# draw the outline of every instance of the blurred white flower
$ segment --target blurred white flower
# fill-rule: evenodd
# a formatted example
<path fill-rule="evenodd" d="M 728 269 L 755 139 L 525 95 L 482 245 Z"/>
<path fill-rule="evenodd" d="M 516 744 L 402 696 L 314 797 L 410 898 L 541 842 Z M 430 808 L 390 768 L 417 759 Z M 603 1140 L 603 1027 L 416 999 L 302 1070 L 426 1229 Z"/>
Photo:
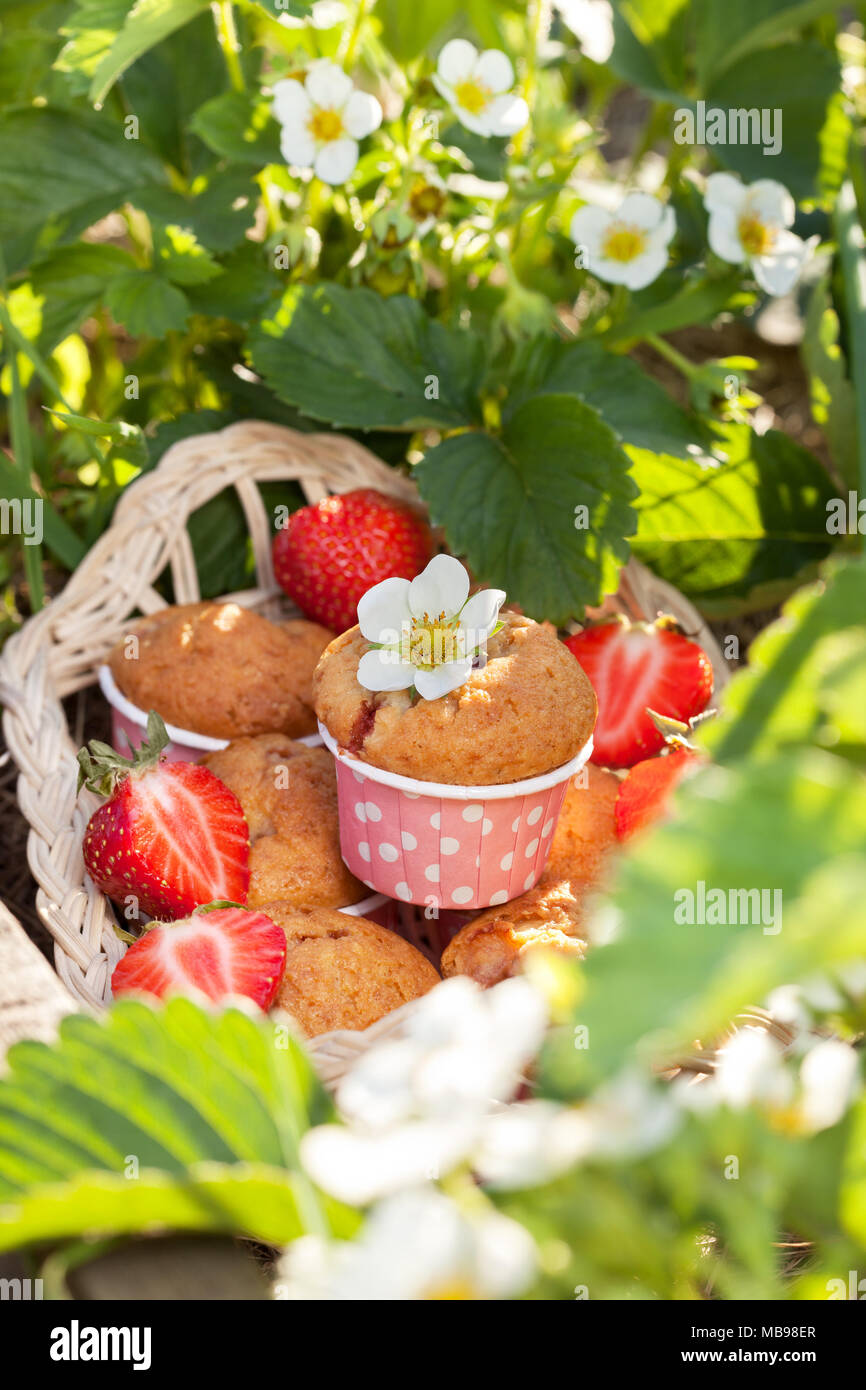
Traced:
<path fill-rule="evenodd" d="M 526 1289 L 535 1272 L 537 1255 L 533 1240 L 522 1225 L 490 1209 L 470 1216 L 445 1195 L 430 1187 L 391 1196 L 374 1208 L 356 1241 L 328 1242 L 317 1236 L 304 1236 L 289 1247 L 279 1264 L 275 1294 L 294 1300 L 408 1301 L 421 1300 L 506 1299 L 515 1297 Z"/>
<path fill-rule="evenodd" d="M 466 39 L 454 39 L 445 44 L 439 54 L 433 81 L 440 94 L 449 102 L 460 122 L 470 131 L 483 136 L 511 136 L 524 127 L 530 118 L 526 101 L 510 89 L 514 83 L 514 71 L 508 56 L 500 50 L 490 49 L 481 52 Z"/>
<path fill-rule="evenodd" d="M 375 97 L 354 87 L 352 81 L 340 67 L 326 59 L 310 65 L 303 83 L 294 79 L 278 80 L 273 89 L 273 112 L 281 127 L 281 151 L 288 164 L 313 170 L 320 179 L 331 185 L 346 183 L 354 170 L 359 156 L 358 141 L 379 127 L 382 119 L 382 109 Z"/>
<path fill-rule="evenodd" d="M 470 578 L 464 566 L 451 555 L 438 554 L 414 580 L 391 577 L 373 586 L 360 598 L 357 609 L 360 632 L 373 646 L 358 661 L 357 680 L 369 691 L 390 691 L 414 688 L 423 699 L 434 700 L 462 686 L 470 677 L 475 657 L 499 623 L 499 610 L 506 596 L 503 590 L 481 590 L 469 598 Z"/>
<path fill-rule="evenodd" d="M 745 186 L 737 176 L 727 173 L 714 173 L 707 178 L 704 202 L 709 214 L 708 238 L 711 249 L 724 260 L 733 264 L 748 263 L 760 287 L 769 295 L 778 296 L 787 293 L 793 287 L 819 240 L 817 236 L 805 241 L 789 230 L 794 221 L 796 209 L 793 197 L 782 184 L 774 180 L 762 179 Z"/>
<path fill-rule="evenodd" d="M 348 7 L 339 0 L 314 0 L 309 15 L 305 17 L 297 17 L 284 14 L 280 16 L 278 22 L 288 28 L 303 28 L 308 22 L 315 30 L 326 30 L 342 23 L 348 16 Z"/>
<path fill-rule="evenodd" d="M 596 206 L 586 206 L 575 212 L 569 233 L 577 248 L 583 252 L 582 264 L 600 279 L 635 290 L 642 288 L 654 281 L 665 268 L 668 261 L 668 246 L 676 231 L 676 223 L 673 209 L 647 193 L 632 192 L 623 199 L 615 212 Z"/>
<path fill-rule="evenodd" d="M 466 977 L 453 977 L 419 1000 L 407 1019 L 402 1037 L 384 1040 L 364 1053 L 339 1084 L 335 1101 L 346 1125 L 323 1125 L 310 1130 L 300 1142 L 304 1168 L 323 1189 L 345 1201 L 362 1205 L 385 1195 L 446 1174 L 462 1164 L 470 1163 L 483 1140 L 492 1110 L 515 1097 L 525 1068 L 541 1046 L 548 1013 L 540 992 L 521 976 L 484 991 Z"/>
<path fill-rule="evenodd" d="M 539 1185 L 552 1179 L 573 1165 L 586 1151 L 587 1129 L 581 1112 L 551 1102 L 538 1100 L 508 1106 L 487 1118 L 473 1156 L 473 1170 L 481 1182 L 493 1188 L 508 1189 Z"/>
<path fill-rule="evenodd" d="M 810 1131 L 818 1131 L 836 1124 L 845 1112 L 853 1095 L 858 1076 L 858 1059 L 854 1049 L 840 1040 L 828 1039 L 817 1043 L 805 1056 L 800 1071 L 802 1090 L 800 1109 L 803 1124 Z"/>
<path fill-rule="evenodd" d="M 584 55 L 594 62 L 602 65 L 609 60 L 614 46 L 613 11 L 609 0 L 554 0 L 555 6 L 559 11 L 565 24 L 579 41 Z"/>
<path fill-rule="evenodd" d="M 721 1101 L 734 1109 L 743 1109 L 756 1101 L 775 1106 L 784 1106 L 792 1099 L 793 1081 L 790 1073 L 785 1070 L 782 1051 L 767 1031 L 761 1028 L 744 1027 L 720 1050 L 713 1085 Z"/>

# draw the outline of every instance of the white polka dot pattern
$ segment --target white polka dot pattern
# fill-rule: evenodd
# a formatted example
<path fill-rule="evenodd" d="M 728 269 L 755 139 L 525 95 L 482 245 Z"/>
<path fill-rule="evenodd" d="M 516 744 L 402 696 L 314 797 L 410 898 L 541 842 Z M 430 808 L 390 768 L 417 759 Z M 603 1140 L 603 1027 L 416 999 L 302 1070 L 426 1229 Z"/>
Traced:
<path fill-rule="evenodd" d="M 348 867 L 368 885 L 391 898 L 424 906 L 434 889 L 443 908 L 471 909 L 504 903 L 533 887 L 542 873 L 568 782 L 526 795 L 468 802 L 395 788 L 347 768 L 337 759 L 341 849 Z"/>

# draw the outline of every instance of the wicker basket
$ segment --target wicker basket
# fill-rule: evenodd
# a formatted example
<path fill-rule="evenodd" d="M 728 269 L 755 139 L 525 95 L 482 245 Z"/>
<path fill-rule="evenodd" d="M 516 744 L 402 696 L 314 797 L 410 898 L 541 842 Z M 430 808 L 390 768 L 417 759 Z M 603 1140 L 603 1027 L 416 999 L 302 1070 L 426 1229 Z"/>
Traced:
<path fill-rule="evenodd" d="M 226 597 L 262 612 L 294 612 L 274 582 L 271 560 L 272 523 L 255 483 L 295 480 L 310 503 L 361 486 L 371 486 L 419 506 L 415 486 L 356 442 L 338 434 L 306 434 L 268 423 L 242 422 L 216 433 L 188 438 L 170 447 L 157 469 L 137 480 L 122 496 L 112 524 L 72 576 L 63 592 L 7 643 L 0 664 L 0 692 L 6 741 L 20 769 L 18 792 L 21 809 L 30 826 L 28 861 L 37 885 L 37 911 L 54 938 L 57 972 L 76 1000 L 87 1009 L 98 1010 L 108 1002 L 112 969 L 123 952 L 111 905 L 84 874 L 82 834 L 99 800 L 87 791 L 77 795 L 76 745 L 68 729 L 61 699 L 95 682 L 97 668 L 126 632 L 131 615 L 156 611 L 165 603 L 153 585 L 168 567 L 178 604 L 201 598 L 187 523 L 193 512 L 230 485 L 236 490 L 250 530 L 258 587 Z M 620 590 L 604 607 L 650 618 L 661 610 L 672 611 L 711 655 L 719 686 L 725 681 L 725 663 L 709 630 L 684 597 L 632 560 L 624 571 Z M 363 1034 L 334 1033 L 316 1041 L 315 1049 L 330 1075 L 383 1030 L 398 1026 L 402 1009 Z"/>

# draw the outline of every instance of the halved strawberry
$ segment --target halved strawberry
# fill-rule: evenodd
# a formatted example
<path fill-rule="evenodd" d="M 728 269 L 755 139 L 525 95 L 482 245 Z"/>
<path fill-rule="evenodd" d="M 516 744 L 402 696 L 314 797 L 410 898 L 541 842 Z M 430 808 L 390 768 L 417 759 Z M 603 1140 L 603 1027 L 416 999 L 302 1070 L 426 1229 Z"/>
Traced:
<path fill-rule="evenodd" d="M 99 888 L 118 902 L 134 897 L 140 910 L 152 916 L 172 919 L 186 915 L 199 905 L 218 899 L 245 902 L 249 885 L 249 830 L 241 805 L 234 793 L 209 769 L 188 762 L 167 763 L 159 759 L 168 739 L 162 720 L 152 712 L 148 721 L 148 739 L 127 760 L 105 744 L 95 742 L 79 753 L 79 783 L 109 798 L 92 816 L 84 834 L 83 851 L 86 869 Z"/>
<path fill-rule="evenodd" d="M 216 1002 L 232 995 L 246 995 L 265 1011 L 273 1001 L 284 971 L 287 947 L 285 932 L 263 913 L 229 905 L 194 914 L 180 922 L 150 926 L 142 937 L 131 946 L 112 972 L 112 994 L 144 993 L 161 998 L 197 990 Z"/>
<path fill-rule="evenodd" d="M 614 809 L 616 832 L 619 839 L 623 841 L 661 817 L 671 792 L 691 765 L 696 763 L 698 755 L 686 749 L 673 749 L 665 754 L 642 761 L 631 768 L 620 784 Z"/>
<path fill-rule="evenodd" d="M 594 735 L 593 762 L 610 767 L 629 767 L 663 748 L 665 739 L 646 710 L 686 722 L 706 707 L 713 688 L 712 664 L 701 647 L 674 629 L 671 619 L 661 618 L 652 624 L 631 624 L 623 618 L 590 627 L 564 639 L 594 687 L 598 702 L 598 717 Z"/>

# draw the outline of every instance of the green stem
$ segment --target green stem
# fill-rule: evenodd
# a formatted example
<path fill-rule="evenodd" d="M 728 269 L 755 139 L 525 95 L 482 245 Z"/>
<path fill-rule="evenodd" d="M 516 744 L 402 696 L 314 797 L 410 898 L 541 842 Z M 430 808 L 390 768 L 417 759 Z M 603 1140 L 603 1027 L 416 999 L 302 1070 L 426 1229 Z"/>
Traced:
<path fill-rule="evenodd" d="M 654 334 L 647 334 L 644 339 L 655 351 L 673 366 L 689 381 L 695 378 L 701 368 L 689 361 L 670 344 L 664 339 Z"/>
<path fill-rule="evenodd" d="M 241 50 L 237 34 L 233 7 L 229 0 L 220 0 L 214 7 L 214 18 L 217 36 L 224 58 L 231 86 L 237 92 L 245 92 L 245 82 L 239 54 Z"/>
<path fill-rule="evenodd" d="M 366 17 L 370 0 L 358 0 L 354 22 L 350 30 L 346 30 L 338 51 L 338 61 L 346 70 L 350 69 L 355 57 L 363 22 Z"/>
<path fill-rule="evenodd" d="M 548 32 L 552 17 L 550 0 L 530 0 L 528 19 L 529 39 L 526 66 L 521 86 L 522 93 L 532 114 L 537 90 L 539 48 Z M 525 150 L 531 126 L 531 118 L 526 126 L 514 136 L 515 155 L 520 156 Z"/>
<path fill-rule="evenodd" d="M 26 396 L 21 383 L 18 367 L 17 353 L 13 344 L 7 337 L 7 359 L 11 380 L 11 390 L 9 410 L 10 438 L 14 460 L 25 484 L 29 487 L 32 471 L 32 458 L 30 428 L 27 413 Z M 41 544 L 31 545 L 27 543 L 27 538 L 22 535 L 22 556 L 27 581 L 31 610 L 34 614 L 44 606 L 44 593 Z"/>
<path fill-rule="evenodd" d="M 859 221 L 857 199 L 854 184 L 849 180 L 840 188 L 835 211 L 836 227 L 848 319 L 850 378 L 855 384 L 866 381 L 866 256 L 864 252 L 864 233 Z M 866 497 L 866 391 L 859 389 L 854 391 L 855 401 L 859 489 L 861 497 Z"/>

